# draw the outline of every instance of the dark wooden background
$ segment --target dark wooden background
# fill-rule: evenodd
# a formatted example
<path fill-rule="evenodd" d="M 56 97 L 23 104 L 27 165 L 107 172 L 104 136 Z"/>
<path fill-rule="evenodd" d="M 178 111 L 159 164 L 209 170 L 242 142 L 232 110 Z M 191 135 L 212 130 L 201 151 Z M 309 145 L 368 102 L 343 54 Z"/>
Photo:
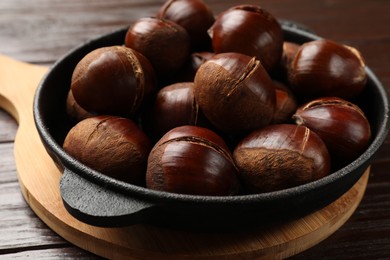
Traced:
<path fill-rule="evenodd" d="M 0 0 L 0 53 L 22 61 L 45 65 L 50 65 L 75 46 L 91 38 L 128 25 L 136 18 L 153 15 L 164 0 Z M 390 1 L 386 0 L 304 0 L 284 1 L 280 0 L 246 1 L 206 0 L 216 14 L 230 6 L 243 3 L 261 4 L 278 18 L 291 20 L 307 25 L 321 36 L 357 47 L 362 53 L 368 65 L 386 87 L 390 89 Z M 0 109 L 0 258 L 85 258 L 97 257 L 68 243 L 48 228 L 32 211 L 23 199 L 18 185 L 13 154 L 13 142 L 17 128 L 16 122 L 5 112 Z M 297 256 L 297 259 L 317 258 L 364 259 L 390 258 L 390 140 L 388 139 L 374 160 L 368 187 L 363 201 L 355 213 L 346 224 L 330 237 L 318 245 Z"/>

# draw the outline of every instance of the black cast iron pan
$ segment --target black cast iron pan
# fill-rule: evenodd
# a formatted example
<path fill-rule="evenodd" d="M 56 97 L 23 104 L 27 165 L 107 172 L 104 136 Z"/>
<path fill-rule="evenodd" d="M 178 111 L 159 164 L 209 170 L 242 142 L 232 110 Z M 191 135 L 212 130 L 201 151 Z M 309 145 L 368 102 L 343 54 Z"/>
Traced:
<path fill-rule="evenodd" d="M 127 28 L 99 37 L 76 48 L 54 64 L 37 89 L 33 109 L 36 126 L 46 150 L 63 173 L 60 184 L 60 191 L 65 207 L 73 216 L 86 223 L 94 225 L 110 227 L 144 223 L 198 227 L 212 227 L 236 226 L 243 223 L 251 224 L 265 220 L 273 220 L 291 216 L 295 217 L 320 208 L 334 201 L 353 186 L 370 164 L 374 155 L 386 138 L 389 126 L 388 115 L 388 101 L 386 91 L 370 69 L 366 69 L 369 77 L 367 88 L 359 104 L 365 112 L 371 124 L 373 139 L 367 150 L 354 161 L 343 168 L 320 180 L 289 189 L 261 194 L 220 197 L 186 195 L 155 191 L 125 183 L 106 176 L 91 169 L 68 155 L 62 148 L 62 143 L 71 125 L 67 118 L 65 111 L 65 101 L 70 85 L 71 76 L 75 66 L 82 57 L 94 49 L 105 46 L 123 44 L 126 31 Z M 301 43 L 320 38 L 315 35 L 290 24 L 286 23 L 283 27 L 286 40 Z"/>

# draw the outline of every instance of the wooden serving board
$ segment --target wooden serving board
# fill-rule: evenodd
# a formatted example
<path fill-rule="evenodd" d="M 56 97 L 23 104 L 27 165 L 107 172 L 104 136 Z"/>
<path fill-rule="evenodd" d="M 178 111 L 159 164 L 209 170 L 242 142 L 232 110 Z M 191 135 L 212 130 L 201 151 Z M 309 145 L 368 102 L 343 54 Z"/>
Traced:
<path fill-rule="evenodd" d="M 88 251 L 107 258 L 146 259 L 159 259 L 164 258 L 175 259 L 192 258 L 223 259 L 283 258 L 297 254 L 317 244 L 329 236 L 342 226 L 353 213 L 361 201 L 368 181 L 369 168 L 362 177 L 351 189 L 335 202 L 319 211 L 313 213 L 302 218 L 247 230 L 226 231 L 222 233 L 216 232 L 195 232 L 175 230 L 166 228 L 143 225 L 137 225 L 120 228 L 104 228 L 91 226 L 81 222 L 72 217 L 64 208 L 59 191 L 59 182 L 61 174 L 46 152 L 40 140 L 34 123 L 32 107 L 34 94 L 38 84 L 48 68 L 20 62 L 0 55 L 0 106 L 13 115 L 20 125 L 16 136 L 14 153 L 20 187 L 26 201 L 34 211 L 51 229 L 70 242 Z"/>

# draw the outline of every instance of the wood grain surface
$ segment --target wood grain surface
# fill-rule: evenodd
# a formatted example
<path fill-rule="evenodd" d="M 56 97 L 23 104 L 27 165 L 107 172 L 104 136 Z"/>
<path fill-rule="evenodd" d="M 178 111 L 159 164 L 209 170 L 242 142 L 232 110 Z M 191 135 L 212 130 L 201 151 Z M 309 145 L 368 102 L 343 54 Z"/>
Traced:
<path fill-rule="evenodd" d="M 136 18 L 153 15 L 164 1 L 149 0 L 66 0 L 0 0 L 0 53 L 22 61 L 45 65 L 50 65 L 74 47 L 91 38 L 128 25 Z M 295 21 L 306 25 L 322 36 L 357 47 L 362 53 L 370 67 L 386 87 L 390 89 L 390 31 L 388 27 L 390 23 L 390 0 L 322 0 L 318 1 L 304 0 L 287 1 L 277 0 L 252 1 L 206 0 L 216 14 L 230 6 L 242 3 L 259 3 L 279 18 Z M 7 113 L 0 111 L 0 259 L 16 258 L 49 259 L 57 258 L 88 259 L 97 257 L 68 243 L 48 228 L 28 207 L 21 194 L 17 180 L 13 152 L 13 142 L 17 127 L 16 121 Z M 388 138 L 374 160 L 366 194 L 357 210 L 348 222 L 330 237 L 316 246 L 294 257 L 298 259 L 318 258 L 327 259 L 384 259 L 390 257 L 390 177 L 389 172 L 390 160 L 390 141 Z"/>

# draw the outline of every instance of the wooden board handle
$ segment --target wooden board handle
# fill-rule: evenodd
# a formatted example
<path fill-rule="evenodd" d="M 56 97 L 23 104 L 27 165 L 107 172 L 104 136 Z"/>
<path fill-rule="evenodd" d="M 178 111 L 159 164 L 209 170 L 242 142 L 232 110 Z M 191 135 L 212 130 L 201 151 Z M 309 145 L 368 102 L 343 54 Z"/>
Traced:
<path fill-rule="evenodd" d="M 24 119 L 28 118 L 28 113 L 32 113 L 32 108 L 34 93 L 40 81 L 47 70 L 47 67 L 30 64 L 18 61 L 0 54 L 0 107 L 7 111 L 9 113 L 21 124 Z"/>

